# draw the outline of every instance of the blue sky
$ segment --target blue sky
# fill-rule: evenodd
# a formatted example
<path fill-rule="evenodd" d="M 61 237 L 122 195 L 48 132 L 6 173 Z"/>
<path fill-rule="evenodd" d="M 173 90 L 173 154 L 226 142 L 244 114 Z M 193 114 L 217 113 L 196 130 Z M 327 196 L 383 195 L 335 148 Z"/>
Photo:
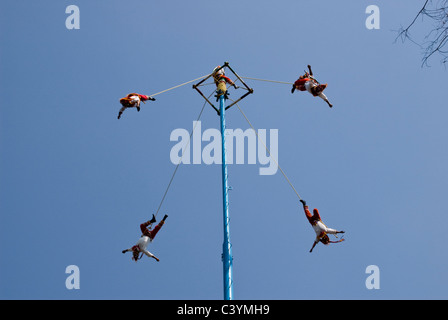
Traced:
<path fill-rule="evenodd" d="M 130 92 L 152 94 L 207 74 L 216 66 L 226 61 L 242 76 L 293 82 L 310 63 L 318 80 L 329 84 L 326 93 L 335 108 L 329 109 L 323 101 L 303 92 L 291 94 L 289 85 L 248 81 L 255 92 L 240 104 L 253 125 L 259 129 L 278 129 L 279 162 L 298 192 L 312 208 L 318 207 L 327 226 L 346 231 L 345 243 L 317 247 L 309 254 L 314 236 L 296 196 L 280 172 L 272 176 L 258 175 L 259 164 L 229 165 L 231 236 L 234 260 L 234 299 L 447 299 L 447 290 L 445 228 L 448 222 L 445 195 L 447 188 L 447 72 L 435 55 L 428 67 L 421 67 L 421 49 L 409 42 L 395 42 L 398 28 L 410 22 L 423 4 L 417 1 L 348 1 L 344 5 L 334 1 L 226 1 L 224 9 L 218 1 L 110 1 L 2 1 L 0 13 L 0 246 L 0 299 L 222 299 L 222 224 L 221 169 L 219 165 L 181 165 L 158 216 L 169 215 L 167 222 L 148 249 L 160 258 L 160 262 L 145 258 L 135 263 L 120 251 L 133 245 L 140 236 L 139 225 L 156 211 L 175 166 L 170 162 L 171 132 L 179 127 L 190 131 L 204 100 L 189 85 L 158 95 L 156 102 L 144 104 L 141 111 L 127 110 L 118 121 L 119 99 Z M 369 31 L 365 26 L 367 5 L 376 4 L 380 9 L 381 29 Z M 66 290 L 65 267 L 76 264 L 80 270 L 80 290 Z M 65 7 L 73 4 L 80 8 L 80 30 L 67 30 Z M 369 264 L 380 268 L 380 290 L 368 290 L 365 284 Z M 236 107 L 227 112 L 228 128 L 250 128 Z M 219 127 L 219 119 L 209 106 L 202 116 L 202 130 Z M 417 36 L 423 26 L 419 21 L 413 34 Z"/>

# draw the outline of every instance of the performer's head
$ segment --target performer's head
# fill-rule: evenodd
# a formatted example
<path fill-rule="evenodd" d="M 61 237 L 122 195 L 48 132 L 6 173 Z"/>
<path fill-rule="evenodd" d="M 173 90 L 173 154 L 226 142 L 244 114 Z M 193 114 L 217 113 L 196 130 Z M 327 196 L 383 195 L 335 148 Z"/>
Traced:
<path fill-rule="evenodd" d="M 139 259 L 139 253 L 138 249 L 133 249 L 132 253 L 133 257 L 132 255 L 132 261 L 133 259 L 136 263 Z"/>
<path fill-rule="evenodd" d="M 320 243 L 321 241 L 324 245 L 328 245 L 330 242 L 330 240 L 327 234 L 326 234 L 320 238 Z"/>
<path fill-rule="evenodd" d="M 222 66 L 217 66 L 213 71 L 213 75 L 216 76 L 223 75 L 225 74 L 224 70 L 225 69 L 220 67 Z"/>

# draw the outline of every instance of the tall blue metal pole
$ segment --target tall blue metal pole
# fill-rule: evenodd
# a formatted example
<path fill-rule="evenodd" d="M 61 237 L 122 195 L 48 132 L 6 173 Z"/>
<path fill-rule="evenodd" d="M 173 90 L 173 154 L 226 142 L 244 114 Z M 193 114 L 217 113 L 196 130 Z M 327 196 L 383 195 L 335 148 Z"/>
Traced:
<path fill-rule="evenodd" d="M 229 191 L 227 175 L 226 150 L 225 145 L 226 141 L 225 136 L 226 123 L 225 122 L 225 97 L 223 93 L 219 98 L 220 106 L 220 112 L 222 143 L 222 180 L 223 202 L 223 211 L 224 233 L 223 251 L 222 255 L 223 265 L 224 287 L 224 300 L 233 300 L 233 272 L 232 268 L 233 264 L 232 247 L 230 241 L 229 212 L 228 204 L 229 206 L 228 191 Z"/>

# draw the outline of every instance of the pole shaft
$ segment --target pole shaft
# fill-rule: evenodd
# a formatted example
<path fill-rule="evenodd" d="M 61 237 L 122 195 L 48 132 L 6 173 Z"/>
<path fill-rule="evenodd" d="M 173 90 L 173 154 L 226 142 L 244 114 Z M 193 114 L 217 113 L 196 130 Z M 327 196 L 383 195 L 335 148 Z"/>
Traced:
<path fill-rule="evenodd" d="M 229 214 L 228 183 L 227 174 L 226 151 L 226 144 L 225 133 L 226 129 L 225 116 L 225 97 L 223 93 L 219 98 L 220 106 L 220 112 L 222 144 L 222 179 L 223 201 L 223 215 L 224 233 L 223 252 L 222 256 L 223 264 L 224 290 L 224 300 L 233 300 L 233 272 L 232 267 L 233 263 L 232 248 L 230 241 Z"/>

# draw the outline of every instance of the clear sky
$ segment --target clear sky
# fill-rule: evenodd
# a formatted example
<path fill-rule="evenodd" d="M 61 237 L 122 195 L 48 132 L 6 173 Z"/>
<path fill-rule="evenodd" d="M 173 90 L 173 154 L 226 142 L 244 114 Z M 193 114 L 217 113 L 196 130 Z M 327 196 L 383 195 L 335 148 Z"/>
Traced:
<path fill-rule="evenodd" d="M 301 1 L 124 1 L 26 1 L 1 1 L 0 12 L 0 299 L 223 299 L 221 254 L 223 237 L 222 223 L 221 166 L 202 164 L 181 165 L 157 218 L 169 214 L 167 222 L 148 249 L 160 258 L 160 262 L 145 257 L 137 263 L 120 251 L 135 244 L 140 235 L 139 225 L 156 211 L 175 167 L 170 158 L 170 134 L 176 129 L 191 130 L 204 101 L 189 85 L 158 95 L 156 101 L 143 105 L 141 112 L 129 108 L 118 121 L 119 99 L 131 91 L 150 95 L 209 73 L 227 60 L 239 75 L 293 83 L 310 63 L 317 78 L 328 85 L 326 94 L 334 106 L 331 110 L 323 101 L 305 92 L 290 93 L 291 85 L 247 80 L 255 92 L 239 104 L 256 129 L 278 129 L 279 163 L 302 198 L 313 208 L 317 207 L 326 225 L 346 232 L 343 244 L 319 245 L 309 254 L 315 235 L 304 214 L 296 195 L 279 171 L 274 175 L 259 175 L 260 163 L 229 165 L 231 236 L 234 260 L 234 299 L 446 299 L 448 253 L 446 249 L 448 153 L 447 71 L 436 56 L 421 68 L 422 51 L 410 42 L 395 42 L 396 30 L 412 21 L 424 1 Z M 380 30 L 366 29 L 366 6 L 373 4 L 380 8 Z M 67 30 L 65 9 L 72 4 L 80 8 L 80 29 Z M 68 290 L 65 285 L 68 265 L 78 265 L 80 272 L 80 289 Z M 380 289 L 366 289 L 366 267 L 376 264 L 380 271 Z M 250 128 L 236 107 L 227 112 L 228 128 Z M 219 127 L 219 117 L 207 106 L 201 119 L 202 131 Z M 418 21 L 414 35 L 424 26 Z"/>

